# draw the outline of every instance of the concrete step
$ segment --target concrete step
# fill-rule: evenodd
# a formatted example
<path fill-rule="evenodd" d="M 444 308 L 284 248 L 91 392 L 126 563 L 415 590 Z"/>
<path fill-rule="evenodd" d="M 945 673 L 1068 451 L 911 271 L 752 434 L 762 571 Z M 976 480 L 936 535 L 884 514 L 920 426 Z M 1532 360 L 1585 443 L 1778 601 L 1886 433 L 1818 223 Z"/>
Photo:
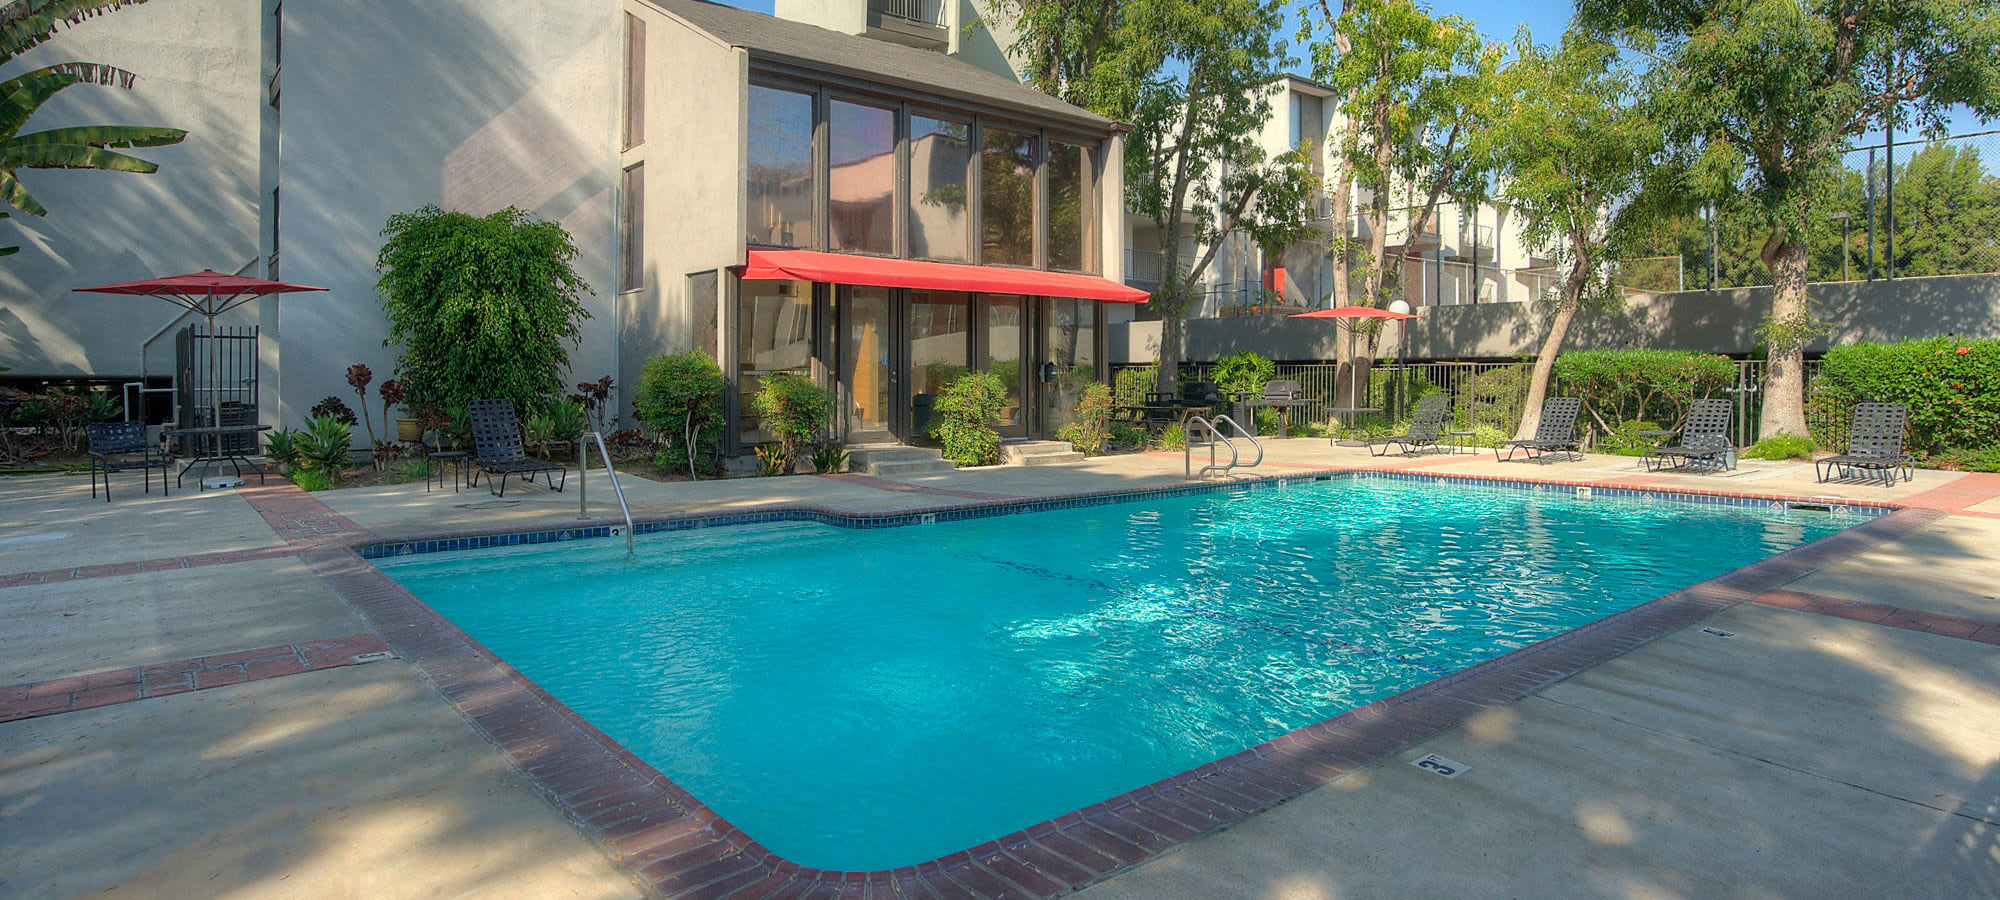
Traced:
<path fill-rule="evenodd" d="M 954 470 L 955 465 L 942 458 L 938 449 L 900 446 L 849 447 L 849 471 L 876 476 L 913 475 Z"/>
<path fill-rule="evenodd" d="M 1030 466 L 1053 465 L 1081 461 L 1085 456 L 1076 451 L 1070 443 L 1058 441 L 1026 441 L 1004 443 L 1001 448 L 1002 464 Z"/>

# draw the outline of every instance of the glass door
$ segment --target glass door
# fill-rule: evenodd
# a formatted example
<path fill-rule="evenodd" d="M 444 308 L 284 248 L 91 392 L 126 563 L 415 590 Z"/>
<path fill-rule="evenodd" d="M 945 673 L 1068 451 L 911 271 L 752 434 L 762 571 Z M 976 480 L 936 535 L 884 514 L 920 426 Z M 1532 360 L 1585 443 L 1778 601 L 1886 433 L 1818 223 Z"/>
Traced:
<path fill-rule="evenodd" d="M 837 316 L 839 339 L 838 379 L 841 390 L 847 443 L 894 442 L 891 417 L 894 406 L 895 345 L 892 333 L 892 290 L 882 287 L 842 287 L 838 291 Z"/>
<path fill-rule="evenodd" d="M 1029 362 L 1028 344 L 1031 336 L 1027 326 L 1027 303 L 1024 297 L 1008 295 L 983 295 L 981 299 L 979 357 L 982 368 L 998 376 L 1006 389 L 1007 405 L 1003 408 L 1000 422 L 996 427 L 1003 438 L 1027 437 L 1029 415 L 1024 402 L 1029 390 L 1027 367 Z"/>

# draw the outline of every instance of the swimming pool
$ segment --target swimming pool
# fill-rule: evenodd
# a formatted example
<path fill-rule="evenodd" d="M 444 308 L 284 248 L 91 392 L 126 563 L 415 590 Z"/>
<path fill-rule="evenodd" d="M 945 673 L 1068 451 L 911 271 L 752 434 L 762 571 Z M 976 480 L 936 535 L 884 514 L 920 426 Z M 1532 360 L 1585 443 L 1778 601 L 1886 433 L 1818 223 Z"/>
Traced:
<path fill-rule="evenodd" d="M 378 559 L 383 570 L 546 690 L 774 852 L 804 866 L 851 870 L 893 868 L 953 852 L 1177 773 L 1831 533 L 1852 520 L 1814 511 L 1695 505 L 1367 477 L 864 531 L 796 521 L 645 536 L 634 562 L 611 540 Z"/>

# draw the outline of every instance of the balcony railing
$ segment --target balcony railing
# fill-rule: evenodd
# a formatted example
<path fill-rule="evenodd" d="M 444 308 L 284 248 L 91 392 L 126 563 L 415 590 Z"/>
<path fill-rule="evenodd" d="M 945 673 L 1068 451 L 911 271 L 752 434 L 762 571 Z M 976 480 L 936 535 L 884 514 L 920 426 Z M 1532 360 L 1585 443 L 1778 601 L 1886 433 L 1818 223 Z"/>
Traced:
<path fill-rule="evenodd" d="M 869 0 L 868 8 L 872 12 L 882 16 L 939 28 L 946 27 L 943 0 Z"/>
<path fill-rule="evenodd" d="M 1128 285 L 1145 288 L 1157 287 L 1162 281 L 1163 263 L 1163 254 L 1158 251 L 1127 248 L 1126 255 L 1125 281 Z"/>

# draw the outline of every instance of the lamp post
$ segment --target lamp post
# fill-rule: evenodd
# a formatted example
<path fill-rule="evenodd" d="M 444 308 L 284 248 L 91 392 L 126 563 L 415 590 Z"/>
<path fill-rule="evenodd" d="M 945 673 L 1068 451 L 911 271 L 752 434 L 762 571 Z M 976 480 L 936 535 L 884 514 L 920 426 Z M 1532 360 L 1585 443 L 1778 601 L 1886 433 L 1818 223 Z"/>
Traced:
<path fill-rule="evenodd" d="M 1843 282 L 1850 281 L 1850 274 L 1849 247 L 1851 212 L 1841 211 L 1828 215 L 1829 220 L 1840 221 L 1842 229 L 1841 254 Z"/>
<path fill-rule="evenodd" d="M 1397 404 L 1404 404 L 1407 397 L 1407 320 L 1400 320 L 1398 324 L 1398 341 L 1396 347 L 1397 369 L 1396 398 Z M 1392 302 L 1388 307 L 1391 312 L 1404 315 L 1410 314 L 1413 310 L 1407 301 L 1399 299 Z"/>

